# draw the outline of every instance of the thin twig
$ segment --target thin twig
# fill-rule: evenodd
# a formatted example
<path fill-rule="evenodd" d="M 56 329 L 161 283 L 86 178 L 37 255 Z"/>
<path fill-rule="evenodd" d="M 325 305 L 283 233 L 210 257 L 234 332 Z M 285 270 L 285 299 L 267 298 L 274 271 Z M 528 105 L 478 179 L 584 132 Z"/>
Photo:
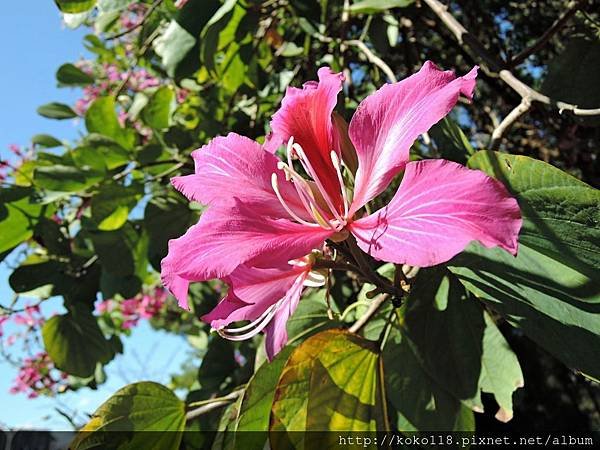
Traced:
<path fill-rule="evenodd" d="M 120 32 L 105 38 L 106 41 L 114 40 L 122 37 L 130 33 L 143 26 L 144 23 L 163 1 L 164 0 L 156 0 L 148 9 L 142 17 L 139 22 L 132 27 Z"/>
<path fill-rule="evenodd" d="M 389 294 L 382 294 L 377 297 L 370 303 L 368 308 L 364 315 L 361 316 L 348 330 L 353 333 L 357 333 L 369 320 L 378 310 L 389 297 Z"/>
<path fill-rule="evenodd" d="M 359 49 L 367 58 L 370 62 L 374 64 L 382 70 L 385 74 L 389 80 L 389 81 L 393 83 L 397 82 L 397 78 L 395 77 L 394 73 L 390 67 L 380 58 L 376 55 L 367 47 L 365 43 L 359 40 L 347 40 L 342 43 L 353 46 Z"/>
<path fill-rule="evenodd" d="M 448 11 L 447 7 L 437 0 L 421 0 L 427 4 L 455 37 L 460 45 L 476 54 L 477 58 L 482 60 L 485 65 L 481 67 L 490 77 L 498 77 L 503 81 L 523 98 L 528 98 L 532 102 L 537 102 L 555 107 L 561 112 L 568 111 L 577 116 L 591 116 L 600 115 L 600 108 L 588 109 L 579 108 L 577 105 L 555 100 L 535 90 L 520 80 L 509 70 L 505 68 L 505 63 L 499 61 L 494 57 L 488 53 L 484 46 L 457 21 Z"/>
<path fill-rule="evenodd" d="M 525 49 L 512 58 L 508 63 L 510 68 L 517 66 L 526 60 L 531 55 L 538 51 L 566 24 L 571 17 L 577 13 L 581 6 L 582 0 L 570 2 L 566 7 L 565 11 L 562 16 L 555 21 L 531 47 Z"/>
<path fill-rule="evenodd" d="M 521 103 L 510 112 L 493 131 L 491 137 L 489 148 L 492 150 L 497 150 L 503 137 L 511 127 L 515 121 L 529 110 L 531 106 L 531 100 L 527 97 L 523 97 Z"/>

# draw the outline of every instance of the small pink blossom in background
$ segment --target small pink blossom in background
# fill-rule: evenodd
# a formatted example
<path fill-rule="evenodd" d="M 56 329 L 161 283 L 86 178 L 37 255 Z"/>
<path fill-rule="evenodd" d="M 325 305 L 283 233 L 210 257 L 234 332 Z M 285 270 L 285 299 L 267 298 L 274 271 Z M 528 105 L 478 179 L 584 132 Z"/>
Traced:
<path fill-rule="evenodd" d="M 23 360 L 22 365 L 9 391 L 12 394 L 23 393 L 27 394 L 28 398 L 37 398 L 40 394 L 47 395 L 53 395 L 66 388 L 66 382 L 67 374 L 56 369 L 53 362 L 46 352 L 39 352 L 34 356 Z"/>
<path fill-rule="evenodd" d="M 33 148 L 26 149 L 16 144 L 9 144 L 8 149 L 14 156 L 7 159 L 0 159 L 0 180 L 4 180 L 13 177 L 13 173 L 18 170 L 22 165 L 33 157 Z"/>
<path fill-rule="evenodd" d="M 121 328 L 125 330 L 129 330 L 136 326 L 141 319 L 150 319 L 160 314 L 166 302 L 168 295 L 168 291 L 160 286 L 148 293 L 120 301 L 110 299 L 99 302 L 96 306 L 96 312 L 103 314 L 109 314 L 115 312 L 120 313 L 122 317 Z"/>
<path fill-rule="evenodd" d="M 137 26 L 141 22 L 142 18 L 147 11 L 148 7 L 145 3 L 136 2 L 130 4 L 125 12 L 121 15 L 120 20 L 121 27 L 125 30 L 129 30 Z"/>

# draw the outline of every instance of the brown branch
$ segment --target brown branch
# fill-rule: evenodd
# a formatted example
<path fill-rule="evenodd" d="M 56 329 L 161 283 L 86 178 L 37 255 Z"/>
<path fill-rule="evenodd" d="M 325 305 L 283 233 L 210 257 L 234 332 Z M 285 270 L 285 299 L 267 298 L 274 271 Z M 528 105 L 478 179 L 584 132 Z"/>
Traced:
<path fill-rule="evenodd" d="M 511 71 L 506 68 L 504 63 L 494 58 L 476 38 L 465 29 L 463 25 L 454 18 L 448 11 L 447 7 L 437 0 L 421 0 L 427 4 L 455 37 L 460 45 L 467 48 L 486 64 L 481 67 L 487 75 L 494 77 L 498 77 L 503 81 L 523 98 L 527 98 L 532 102 L 537 102 L 558 108 L 559 112 L 568 111 L 577 116 L 591 116 L 600 115 L 600 108 L 590 109 L 583 109 L 573 104 L 555 100 L 535 90 L 517 78 Z"/>
<path fill-rule="evenodd" d="M 575 15 L 580 8 L 583 1 L 579 0 L 577 1 L 571 1 L 566 7 L 566 9 L 562 16 L 555 21 L 531 47 L 525 49 L 512 58 L 507 65 L 512 68 L 524 62 L 528 57 L 541 49 L 569 20 L 574 15 Z"/>

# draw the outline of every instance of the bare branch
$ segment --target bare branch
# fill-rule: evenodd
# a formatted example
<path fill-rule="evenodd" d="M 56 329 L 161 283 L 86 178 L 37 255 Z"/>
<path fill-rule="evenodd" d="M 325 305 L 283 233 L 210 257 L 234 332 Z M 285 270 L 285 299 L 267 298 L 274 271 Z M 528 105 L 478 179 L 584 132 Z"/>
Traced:
<path fill-rule="evenodd" d="M 524 97 L 519 105 L 510 112 L 494 130 L 491 136 L 490 144 L 489 146 L 491 150 L 497 150 L 499 146 L 500 142 L 502 138 L 510 128 L 516 120 L 529 110 L 531 106 L 531 102 L 528 97 Z"/>
<path fill-rule="evenodd" d="M 472 52 L 488 66 L 482 66 L 482 68 L 489 76 L 500 78 L 523 98 L 527 98 L 532 102 L 539 102 L 557 108 L 559 112 L 568 111 L 577 116 L 591 116 L 600 115 L 600 108 L 590 109 L 583 109 L 573 104 L 555 100 L 535 90 L 520 80 L 509 70 L 504 67 L 504 63 L 495 59 L 475 37 L 471 34 L 448 12 L 447 7 L 438 0 L 421 0 L 426 3 L 444 24 L 462 46 Z"/>
<path fill-rule="evenodd" d="M 133 26 L 123 31 L 107 37 L 104 39 L 108 41 L 117 39 L 122 37 L 130 33 L 143 26 L 143 25 L 150 16 L 158 7 L 164 0 L 156 0 L 148 9 L 139 21 Z"/>
<path fill-rule="evenodd" d="M 371 62 L 381 69 L 386 75 L 390 82 L 397 82 L 397 78 L 395 77 L 394 73 L 390 67 L 380 58 L 376 55 L 367 47 L 365 43 L 359 40 L 349 40 L 344 42 L 345 44 L 357 47 L 367 58 Z"/>
<path fill-rule="evenodd" d="M 514 67 L 522 63 L 531 55 L 535 53 L 543 47 L 568 21 L 580 8 L 583 1 L 579 0 L 577 1 L 571 1 L 566 7 L 565 11 L 561 17 L 556 20 L 532 46 L 522 51 L 512 58 L 508 63 L 508 67 Z"/>
<path fill-rule="evenodd" d="M 389 297 L 389 294 L 382 294 L 377 297 L 371 301 L 367 310 L 348 330 L 353 333 L 357 333 L 369 320 L 377 311 Z"/>

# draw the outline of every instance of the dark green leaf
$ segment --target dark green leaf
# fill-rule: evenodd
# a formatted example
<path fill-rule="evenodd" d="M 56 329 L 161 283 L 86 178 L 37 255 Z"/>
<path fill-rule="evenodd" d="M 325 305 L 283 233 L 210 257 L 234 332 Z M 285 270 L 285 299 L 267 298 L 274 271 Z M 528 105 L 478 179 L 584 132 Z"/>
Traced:
<path fill-rule="evenodd" d="M 95 371 L 97 363 L 106 364 L 115 356 L 111 346 L 102 333 L 94 316 L 84 307 L 79 307 L 66 314 L 52 317 L 45 323 L 42 329 L 42 334 L 46 350 L 54 362 L 57 368 L 75 376 L 86 377 L 93 375 Z"/>
<path fill-rule="evenodd" d="M 126 223 L 130 212 L 135 206 L 143 193 L 142 187 L 138 185 L 124 186 L 115 183 L 102 186 L 98 193 L 93 198 L 91 204 L 92 219 L 96 222 L 98 230 L 106 231 L 110 231 L 118 229 Z"/>
<path fill-rule="evenodd" d="M 414 287 L 406 302 L 406 306 L 401 323 L 402 332 L 424 371 L 449 393 L 475 411 L 483 411 L 480 391 L 493 394 L 500 407 L 496 417 L 504 422 L 512 419 L 512 393 L 519 387 L 523 386 L 523 377 L 518 360 L 493 322 L 476 300 L 467 295 L 461 283 L 442 268 L 421 271 Z"/>
<path fill-rule="evenodd" d="M 94 78 L 81 70 L 73 64 L 68 63 L 61 66 L 56 73 L 56 77 L 58 81 L 61 85 L 70 86 L 85 86 L 90 84 L 94 82 Z"/>
<path fill-rule="evenodd" d="M 56 102 L 52 102 L 38 107 L 37 112 L 42 116 L 47 118 L 56 119 L 62 120 L 77 117 L 77 115 L 70 106 L 60 103 Z"/>

